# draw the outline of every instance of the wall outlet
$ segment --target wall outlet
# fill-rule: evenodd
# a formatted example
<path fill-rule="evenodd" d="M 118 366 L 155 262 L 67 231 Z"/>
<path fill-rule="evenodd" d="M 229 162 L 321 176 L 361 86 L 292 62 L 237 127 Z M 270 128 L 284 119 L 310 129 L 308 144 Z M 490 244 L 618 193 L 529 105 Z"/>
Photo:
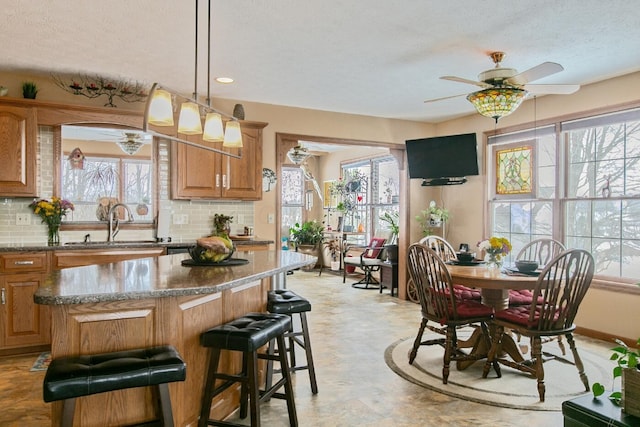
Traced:
<path fill-rule="evenodd" d="M 237 217 L 237 224 L 241 225 L 245 224 L 245 219 L 243 214 L 238 214 Z"/>
<path fill-rule="evenodd" d="M 176 225 L 184 225 L 189 223 L 189 218 L 188 214 L 174 214 L 173 217 L 173 224 Z"/>
<path fill-rule="evenodd" d="M 269 213 L 268 216 L 267 220 L 269 224 L 273 224 L 275 221 L 275 215 L 273 213 Z"/>
<path fill-rule="evenodd" d="M 17 213 L 16 216 L 16 225 L 22 225 L 22 226 L 31 224 L 31 215 L 26 213 Z"/>

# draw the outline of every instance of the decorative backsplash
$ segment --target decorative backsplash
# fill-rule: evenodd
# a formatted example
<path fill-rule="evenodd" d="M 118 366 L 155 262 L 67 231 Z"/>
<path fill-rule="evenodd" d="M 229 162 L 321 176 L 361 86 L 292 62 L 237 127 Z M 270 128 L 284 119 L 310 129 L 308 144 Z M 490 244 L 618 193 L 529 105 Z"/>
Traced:
<path fill-rule="evenodd" d="M 169 235 L 174 242 L 190 242 L 199 237 L 210 234 L 213 228 L 213 214 L 219 213 L 235 217 L 230 231 L 235 234 L 241 234 L 245 226 L 254 227 L 254 202 L 169 200 L 170 182 L 169 148 L 168 141 L 160 141 L 158 164 L 159 207 L 169 210 Z M 47 241 L 47 228 L 28 206 L 33 199 L 25 198 L 0 198 L 0 244 L 14 244 L 23 246 L 28 244 L 45 245 Z M 53 128 L 40 125 L 38 135 L 37 161 L 39 197 L 48 198 L 52 197 L 53 179 Z M 107 228 L 106 223 L 104 228 L 90 231 L 64 231 L 60 233 L 61 243 L 83 240 L 86 234 L 90 234 L 93 241 L 106 240 Z M 155 230 L 122 230 L 118 236 L 118 240 L 146 240 L 155 238 Z M 17 215 L 28 218 L 28 224 L 21 225 L 17 224 Z"/>

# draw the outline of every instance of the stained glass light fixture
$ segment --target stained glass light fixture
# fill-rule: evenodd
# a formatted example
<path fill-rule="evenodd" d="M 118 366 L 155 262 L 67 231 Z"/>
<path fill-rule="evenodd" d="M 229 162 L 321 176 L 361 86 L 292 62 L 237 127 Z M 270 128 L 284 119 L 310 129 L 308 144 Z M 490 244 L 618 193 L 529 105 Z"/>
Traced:
<path fill-rule="evenodd" d="M 472 93 L 467 96 L 467 100 L 471 102 L 479 113 L 484 116 L 494 118 L 497 124 L 499 118 L 509 115 L 517 109 L 527 94 L 526 90 L 508 86 L 496 86 L 491 88 L 485 89 Z"/>
<path fill-rule="evenodd" d="M 299 165 L 307 158 L 311 155 L 307 151 L 307 149 L 299 145 L 292 148 L 287 152 L 287 156 L 294 164 Z"/>

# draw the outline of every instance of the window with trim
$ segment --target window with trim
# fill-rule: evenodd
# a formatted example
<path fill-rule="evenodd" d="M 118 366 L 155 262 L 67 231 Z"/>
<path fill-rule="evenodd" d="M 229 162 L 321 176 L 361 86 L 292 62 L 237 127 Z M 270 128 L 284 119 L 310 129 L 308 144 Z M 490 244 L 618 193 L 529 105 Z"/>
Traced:
<path fill-rule="evenodd" d="M 356 162 L 342 164 L 343 176 L 356 172 L 365 177 L 361 186 L 356 195 L 356 202 L 351 218 L 344 219 L 346 225 L 352 224 L 355 232 L 360 225 L 364 227 L 367 242 L 374 236 L 386 236 L 389 232 L 389 224 L 379 219 L 384 212 L 399 213 L 399 171 L 397 162 L 393 156 L 385 156 Z"/>
<path fill-rule="evenodd" d="M 297 167 L 282 167 L 282 192 L 281 196 L 282 206 L 281 214 L 282 236 L 288 236 L 290 228 L 297 223 L 304 221 L 304 196 L 305 188 L 303 171 Z"/>
<path fill-rule="evenodd" d="M 62 161 L 62 198 L 72 200 L 75 206 L 72 217 L 67 220 L 80 221 L 93 221 L 104 218 L 97 218 L 96 206 L 106 199 L 115 202 L 125 203 L 133 212 L 137 221 L 153 220 L 153 174 L 152 161 L 147 159 L 140 159 L 129 157 L 100 157 L 86 156 L 84 160 L 82 169 L 72 167 L 69 161 Z M 64 159 L 69 154 L 65 153 Z"/>
<path fill-rule="evenodd" d="M 581 248 L 591 252 L 596 262 L 596 275 L 622 282 L 637 282 L 640 277 L 640 163 L 640 109 L 556 123 L 555 125 L 514 133 L 488 137 L 487 162 L 491 234 L 509 238 L 513 245 L 512 258 L 527 243 L 538 238 L 548 237 L 561 241 L 569 248 Z"/>

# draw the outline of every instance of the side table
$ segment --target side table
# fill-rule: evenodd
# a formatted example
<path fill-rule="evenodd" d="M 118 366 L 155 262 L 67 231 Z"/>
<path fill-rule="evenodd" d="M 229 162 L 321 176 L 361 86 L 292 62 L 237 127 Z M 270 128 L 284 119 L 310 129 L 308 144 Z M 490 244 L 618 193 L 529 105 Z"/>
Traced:
<path fill-rule="evenodd" d="M 562 403 L 562 411 L 564 418 L 564 427 L 607 427 L 611 426 L 626 427 L 640 427 L 640 418 L 624 413 L 621 408 L 615 405 L 606 397 L 602 396 L 596 399 L 589 393 L 588 394 Z"/>
<path fill-rule="evenodd" d="M 382 288 L 390 288 L 391 296 L 395 296 L 395 292 L 398 288 L 398 262 L 385 262 L 380 263 L 380 288 L 379 292 L 382 293 Z"/>

